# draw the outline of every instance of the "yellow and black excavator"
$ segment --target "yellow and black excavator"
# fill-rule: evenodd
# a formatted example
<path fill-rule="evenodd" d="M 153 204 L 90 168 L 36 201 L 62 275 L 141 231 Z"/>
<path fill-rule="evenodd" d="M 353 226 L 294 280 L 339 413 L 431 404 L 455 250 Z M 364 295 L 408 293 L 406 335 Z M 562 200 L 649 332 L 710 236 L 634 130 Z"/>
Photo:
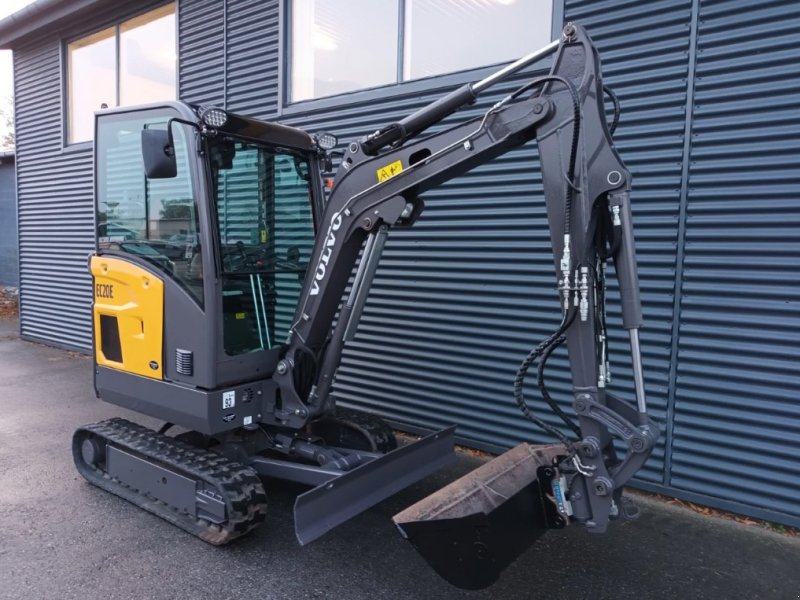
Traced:
<path fill-rule="evenodd" d="M 551 446 L 523 443 L 394 517 L 399 530 L 443 577 L 457 586 L 474 589 L 486 586 L 543 532 L 575 522 L 591 532 L 605 532 L 610 520 L 635 518 L 638 509 L 621 492 L 655 447 L 659 428 L 647 415 L 638 335 L 641 313 L 630 204 L 630 176 L 611 142 L 619 111 L 615 96 L 603 86 L 598 53 L 582 27 L 568 23 L 558 40 L 475 83 L 467 84 L 401 120 L 347 145 L 327 199 L 321 174 L 331 166 L 335 137 L 178 102 L 105 110 L 97 114 L 95 144 L 97 250 L 89 259 L 94 285 L 94 383 L 99 398 L 166 422 L 158 432 L 119 418 L 81 427 L 74 433 L 73 454 L 78 470 L 87 480 L 213 544 L 224 544 L 250 531 L 265 518 L 266 500 L 263 478 L 290 480 L 312 487 L 295 501 L 295 531 L 303 544 L 452 461 L 455 425 L 399 448 L 392 429 L 378 416 L 337 406 L 333 385 L 344 344 L 354 336 L 386 238 L 392 229 L 412 227 L 424 209 L 423 193 L 533 139 L 537 140 L 562 313 L 559 327 L 524 358 L 515 380 L 515 399 L 522 415 L 557 438 Z M 623 325 L 630 334 L 636 406 L 609 392 L 604 278 L 608 258 L 613 259 L 621 294 Z M 425 130 L 470 103 L 497 82 L 552 53 L 551 73 L 532 79 L 476 118 L 425 136 Z M 548 356 L 563 342 L 568 347 L 577 421 L 551 400 L 542 377 Z M 522 393 L 526 372 L 537 362 L 542 396 L 563 420 L 570 437 L 532 413 Z M 607 123 L 606 94 L 614 105 L 614 122 Z"/>

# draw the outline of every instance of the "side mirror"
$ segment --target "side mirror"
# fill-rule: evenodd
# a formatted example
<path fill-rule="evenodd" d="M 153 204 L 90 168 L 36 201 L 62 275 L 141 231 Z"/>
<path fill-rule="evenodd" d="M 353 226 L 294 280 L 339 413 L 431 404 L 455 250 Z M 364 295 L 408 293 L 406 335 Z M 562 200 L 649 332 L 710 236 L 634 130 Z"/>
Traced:
<path fill-rule="evenodd" d="M 172 136 L 168 129 L 152 129 L 144 128 L 141 133 L 142 151 L 145 173 L 147 177 L 151 179 L 172 178 L 177 176 L 177 164 Z"/>

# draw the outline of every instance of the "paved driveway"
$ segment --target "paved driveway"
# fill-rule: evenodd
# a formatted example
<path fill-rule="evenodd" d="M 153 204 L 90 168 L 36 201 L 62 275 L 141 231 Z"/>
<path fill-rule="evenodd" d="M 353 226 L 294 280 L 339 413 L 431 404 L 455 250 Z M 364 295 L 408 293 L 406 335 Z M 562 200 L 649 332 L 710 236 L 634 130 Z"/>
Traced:
<path fill-rule="evenodd" d="M 71 433 L 76 426 L 116 415 L 155 424 L 95 399 L 91 387 L 91 361 L 83 356 L 16 339 L 14 322 L 0 320 L 0 599 L 292 599 L 317 598 L 350 600 L 482 598 L 503 599 L 625 599 L 629 598 L 796 599 L 800 596 L 800 540 L 727 521 L 710 519 L 658 501 L 645 500 L 641 520 L 616 526 L 607 536 L 591 536 L 576 527 L 548 533 L 507 571 L 499 583 L 483 592 L 462 592 L 441 581 L 394 530 L 389 518 L 469 467 L 465 458 L 453 469 L 429 479 L 384 502 L 304 548 L 295 542 L 290 515 L 296 489 L 286 486 L 270 490 L 270 514 L 260 529 L 229 547 L 213 548 L 147 513 L 84 482 L 73 468 L 69 451 Z"/>

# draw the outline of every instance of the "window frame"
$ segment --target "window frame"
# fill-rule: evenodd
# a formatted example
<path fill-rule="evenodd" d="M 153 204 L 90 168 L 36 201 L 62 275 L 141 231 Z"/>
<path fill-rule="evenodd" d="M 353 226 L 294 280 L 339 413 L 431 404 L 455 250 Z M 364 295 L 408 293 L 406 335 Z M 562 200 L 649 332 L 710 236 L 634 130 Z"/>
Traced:
<path fill-rule="evenodd" d="M 412 94 L 424 92 L 436 87 L 451 88 L 482 79 L 495 71 L 506 62 L 497 63 L 421 78 L 403 81 L 402 76 L 404 44 L 404 28 L 405 0 L 398 0 L 399 21 L 397 42 L 399 55 L 396 72 L 398 82 L 322 97 L 295 101 L 291 101 L 292 51 L 292 11 L 293 1 L 279 2 L 279 38 L 278 43 L 279 53 L 278 76 L 278 116 L 289 116 L 301 114 L 310 111 L 322 110 L 370 101 L 391 99 L 402 94 Z M 552 0 L 551 39 L 560 33 L 564 23 L 564 0 Z M 552 63 L 552 57 L 547 57 L 531 65 L 527 69 L 547 69 Z M 538 49 L 531 47 L 530 53 Z"/>
<path fill-rule="evenodd" d="M 93 148 L 94 138 L 73 142 L 69 142 L 69 90 L 70 82 L 69 61 L 69 46 L 73 43 L 101 32 L 107 29 L 114 28 L 115 52 L 115 97 L 118 102 L 120 95 L 120 28 L 124 23 L 168 6 L 172 4 L 175 23 L 175 48 L 176 52 L 175 69 L 175 98 L 170 99 L 154 100 L 153 102 L 168 102 L 180 98 L 179 54 L 179 0 L 168 0 L 142 8 L 138 7 L 134 10 L 125 12 L 120 16 L 102 21 L 99 25 L 78 35 L 62 38 L 60 42 L 60 50 L 59 65 L 61 73 L 61 144 L 63 153 L 68 153 L 89 150 Z M 118 106 L 108 108 L 117 108 Z"/>

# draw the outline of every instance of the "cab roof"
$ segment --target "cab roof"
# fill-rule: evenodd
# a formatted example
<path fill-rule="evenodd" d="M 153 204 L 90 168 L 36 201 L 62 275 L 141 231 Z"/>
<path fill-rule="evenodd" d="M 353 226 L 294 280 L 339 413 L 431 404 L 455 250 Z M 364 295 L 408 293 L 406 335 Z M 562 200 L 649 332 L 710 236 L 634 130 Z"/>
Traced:
<path fill-rule="evenodd" d="M 313 137 L 303 130 L 269 121 L 264 121 L 226 111 L 228 116 L 227 122 L 221 127 L 216 128 L 219 132 L 257 142 L 267 142 L 274 145 L 306 151 L 313 151 L 318 148 Z M 135 106 L 115 107 L 96 111 L 96 116 L 100 118 L 110 115 L 162 109 L 171 109 L 177 112 L 180 117 L 186 120 L 201 124 L 198 114 L 201 108 L 208 108 L 179 101 L 169 101 Z"/>
<path fill-rule="evenodd" d="M 274 122 L 263 121 L 233 113 L 228 113 L 228 119 L 224 126 L 216 129 L 221 132 L 228 133 L 235 136 L 260 141 L 266 141 L 281 146 L 286 146 L 303 150 L 312 151 L 317 148 L 313 138 L 306 131 Z"/>

